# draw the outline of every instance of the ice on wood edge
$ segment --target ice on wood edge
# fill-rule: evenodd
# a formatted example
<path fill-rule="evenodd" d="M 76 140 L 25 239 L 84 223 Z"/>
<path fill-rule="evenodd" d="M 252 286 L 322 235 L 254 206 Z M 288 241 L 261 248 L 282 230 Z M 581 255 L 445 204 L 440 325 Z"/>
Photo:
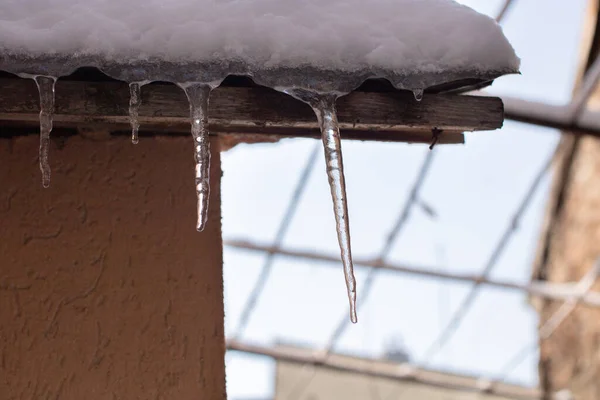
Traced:
<path fill-rule="evenodd" d="M 412 90 L 418 102 L 428 87 L 468 78 L 492 80 L 504 74 L 518 72 L 520 61 L 495 21 L 451 0 L 305 0 L 182 0 L 167 2 L 156 0 L 109 2 L 101 0 L 30 0 L 26 2 L 1 2 L 0 11 L 0 69 L 35 80 L 40 93 L 40 166 L 44 188 L 50 184 L 48 149 L 54 106 L 55 81 L 81 67 L 97 67 L 111 77 L 129 82 L 131 98 L 129 109 L 133 144 L 138 142 L 138 119 L 142 86 L 153 81 L 168 81 L 178 84 L 185 92 L 190 104 L 190 118 L 196 164 L 195 181 L 198 206 L 197 230 L 203 230 L 207 220 L 210 154 L 208 136 L 208 107 L 210 92 L 229 75 L 249 76 L 258 83 L 289 94 L 313 107 L 320 126 L 352 321 L 356 323 L 356 285 L 353 271 L 348 213 L 339 128 L 334 101 L 371 78 L 386 78 L 397 88 Z"/>

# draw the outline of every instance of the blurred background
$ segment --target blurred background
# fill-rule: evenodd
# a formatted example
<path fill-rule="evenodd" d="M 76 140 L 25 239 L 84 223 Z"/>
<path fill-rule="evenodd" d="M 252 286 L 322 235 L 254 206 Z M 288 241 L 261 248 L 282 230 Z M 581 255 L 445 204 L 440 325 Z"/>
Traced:
<path fill-rule="evenodd" d="M 393 399 L 397 398 L 470 399 L 495 386 L 499 396 L 478 398 L 539 398 L 539 328 L 544 325 L 530 295 L 535 260 L 538 253 L 555 169 L 547 167 L 561 139 L 559 130 L 507 120 L 500 131 L 467 133 L 465 145 L 438 145 L 431 153 L 425 145 L 344 141 L 343 146 L 354 258 L 370 262 L 381 257 L 386 264 L 411 270 L 406 273 L 382 269 L 375 272 L 356 261 L 359 324 L 348 324 L 348 307 L 341 263 L 326 260 L 340 257 L 322 152 L 317 141 L 308 139 L 287 139 L 274 144 L 239 145 L 223 154 L 223 233 L 226 244 L 224 273 L 226 333 L 231 343 L 254 346 L 255 354 L 271 349 L 290 355 L 290 362 L 278 362 L 272 358 L 233 349 L 227 353 L 227 392 L 231 400 L 354 398 Z M 462 3 L 499 20 L 503 30 L 522 60 L 521 75 L 501 77 L 485 92 L 505 98 L 515 98 L 560 107 L 568 105 L 587 59 L 584 34 L 591 1 L 585 0 L 470 0 Z M 350 373 L 301 364 L 302 356 L 310 360 L 317 350 L 341 354 L 336 365 L 355 365 Z M 485 272 L 492 284 L 479 285 L 466 279 L 447 279 L 457 276 L 478 276 Z M 394 374 L 404 371 L 410 379 L 393 383 L 379 375 Z M 268 253 L 271 245 L 305 257 Z M 564 288 L 570 290 L 579 277 L 566 276 Z M 592 265 L 581 265 L 582 271 L 591 269 Z M 371 378 L 360 372 L 370 371 Z"/>

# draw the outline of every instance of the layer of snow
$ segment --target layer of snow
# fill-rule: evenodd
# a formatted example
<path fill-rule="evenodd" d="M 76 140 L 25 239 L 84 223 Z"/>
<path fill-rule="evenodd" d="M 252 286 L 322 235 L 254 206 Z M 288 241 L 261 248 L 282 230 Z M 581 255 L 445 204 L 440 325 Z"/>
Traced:
<path fill-rule="evenodd" d="M 247 67 L 249 71 L 310 66 L 320 69 L 352 71 L 375 69 L 401 74 L 420 73 L 438 73 L 467 70 L 473 73 L 502 73 L 517 72 L 520 62 L 513 49 L 494 20 L 452 0 L 114 0 L 1 0 L 0 5 L 0 49 L 7 58 L 21 56 L 84 56 L 125 63 L 143 60 L 186 62 L 236 61 Z"/>

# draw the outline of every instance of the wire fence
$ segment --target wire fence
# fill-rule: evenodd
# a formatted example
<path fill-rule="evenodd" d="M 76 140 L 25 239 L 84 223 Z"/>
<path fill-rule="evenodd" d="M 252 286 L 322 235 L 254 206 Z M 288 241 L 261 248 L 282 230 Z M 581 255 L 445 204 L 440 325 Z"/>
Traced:
<path fill-rule="evenodd" d="M 295 362 L 303 363 L 311 372 L 300 377 L 287 397 L 291 400 L 300 398 L 313 381 L 318 368 L 325 367 L 337 370 L 347 370 L 368 375 L 415 380 L 414 371 L 424 368 L 449 341 L 461 325 L 470 308 L 475 302 L 481 286 L 488 285 L 514 290 L 565 302 L 541 328 L 540 337 L 549 337 L 579 304 L 595 307 L 600 307 L 600 293 L 589 292 L 600 270 L 600 262 L 577 284 L 553 284 L 542 282 L 535 282 L 525 285 L 491 279 L 490 275 L 515 234 L 523 217 L 552 165 L 556 150 L 552 151 L 535 175 L 481 272 L 477 275 L 464 275 L 440 272 L 429 268 L 402 266 L 387 263 L 386 259 L 410 217 L 411 213 L 421 202 L 419 193 L 430 171 L 436 151 L 428 151 L 407 198 L 377 257 L 369 260 L 355 260 L 356 265 L 370 268 L 361 290 L 361 305 L 367 301 L 378 273 L 384 270 L 399 273 L 408 273 L 433 278 L 472 282 L 473 286 L 446 326 L 425 352 L 419 363 L 404 367 L 408 374 L 380 374 L 368 369 L 355 369 L 330 361 L 337 356 L 333 350 L 349 325 L 346 311 L 323 348 L 310 351 L 306 354 L 288 354 L 284 351 L 249 345 L 238 340 L 250 318 L 273 265 L 272 258 L 278 256 L 309 259 L 340 263 L 337 256 L 284 249 L 281 244 L 314 164 L 316 149 L 313 149 L 289 205 L 284 219 L 272 244 L 263 246 L 244 240 L 225 241 L 226 246 L 267 253 L 267 258 L 246 304 L 235 335 L 228 345 L 228 349 Z M 501 384 L 523 361 L 537 350 L 537 343 L 532 343 L 517 351 L 496 377 L 481 377 L 472 385 L 467 385 L 461 390 L 501 394 Z M 389 395 L 386 399 L 398 398 L 408 393 L 400 392 Z M 376 367 L 382 360 L 369 360 Z M 419 379 L 421 383 L 428 384 L 427 379 Z"/>
<path fill-rule="evenodd" d="M 273 242 L 273 247 L 280 246 L 286 235 L 290 226 L 308 182 L 315 165 L 319 151 L 321 147 L 317 141 L 313 146 L 296 186 L 293 192 L 285 213 L 281 221 Z M 256 307 L 258 299 L 269 279 L 272 269 L 276 253 L 269 251 L 261 269 L 256 282 L 246 302 L 233 337 L 237 338 L 242 336 Z"/>
<path fill-rule="evenodd" d="M 511 240 L 518 230 L 519 225 L 523 216 L 527 210 L 543 179 L 549 171 L 555 156 L 556 149 L 554 150 L 543 165 L 536 175 L 518 206 L 507 227 L 500 237 L 491 255 L 482 270 L 480 276 L 487 278 L 496 266 Z M 446 327 L 441 331 L 439 335 L 424 353 L 420 364 L 425 365 L 447 344 L 454 334 L 459 328 L 464 318 L 475 301 L 481 287 L 481 282 L 475 282 L 471 289 L 451 318 Z"/>
<path fill-rule="evenodd" d="M 425 368 L 449 342 L 462 325 L 465 317 L 477 299 L 481 287 L 485 285 L 523 292 L 532 295 L 564 302 L 549 319 L 540 326 L 539 335 L 541 339 L 549 338 L 579 305 L 600 307 L 600 293 L 590 292 L 600 273 L 600 258 L 579 283 L 555 284 L 544 282 L 532 282 L 528 285 L 489 278 L 519 228 L 521 221 L 544 178 L 548 175 L 556 155 L 554 150 L 540 167 L 504 230 L 499 237 L 493 250 L 479 274 L 469 275 L 438 271 L 431 268 L 392 264 L 386 260 L 416 206 L 429 215 L 436 215 L 435 209 L 422 201 L 419 194 L 430 171 L 436 152 L 432 151 L 427 152 L 407 198 L 401 209 L 376 258 L 355 260 L 355 265 L 369 268 L 360 292 L 359 302 L 362 307 L 367 302 L 378 274 L 382 271 L 417 275 L 421 277 L 473 283 L 472 287 L 446 325 L 424 353 L 419 362 L 413 365 L 404 365 L 404 369 L 386 373 L 380 370 L 382 360 L 370 360 L 370 364 L 360 368 L 353 367 L 340 361 L 333 351 L 349 325 L 346 311 L 330 336 L 324 348 L 302 352 L 248 345 L 238 340 L 247 325 L 256 306 L 258 297 L 266 284 L 276 256 L 288 257 L 338 263 L 339 257 L 320 253 L 282 248 L 281 244 L 290 224 L 315 162 L 317 147 L 314 148 L 308 160 L 275 238 L 271 244 L 259 244 L 243 239 L 225 241 L 226 246 L 267 253 L 267 257 L 242 313 L 236 332 L 228 345 L 228 349 L 303 364 L 313 372 L 297 381 L 289 395 L 289 399 L 299 398 L 313 380 L 317 368 L 322 367 L 348 371 L 370 376 L 416 381 L 426 384 L 436 384 L 426 379 Z M 537 341 L 517 350 L 495 377 L 480 377 L 477 381 L 463 386 L 463 390 L 498 394 L 502 395 L 504 390 L 502 385 L 510 374 L 538 349 Z M 574 96 L 568 108 L 567 125 L 577 125 L 589 99 L 600 78 L 600 57 L 593 64 L 584 78 L 580 89 Z M 495 20 L 501 22 L 515 2 L 511 0 L 506 0 L 501 5 Z M 400 398 L 407 393 L 391 393 L 390 398 Z M 525 122 L 543 125 L 534 119 Z M 539 398 L 539 393 L 532 393 L 530 398 Z"/>

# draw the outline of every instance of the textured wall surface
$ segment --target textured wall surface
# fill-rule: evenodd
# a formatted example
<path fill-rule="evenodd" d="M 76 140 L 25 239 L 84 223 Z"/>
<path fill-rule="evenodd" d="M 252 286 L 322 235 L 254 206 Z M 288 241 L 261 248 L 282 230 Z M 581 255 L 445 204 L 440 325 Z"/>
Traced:
<path fill-rule="evenodd" d="M 195 210 L 193 144 L 190 138 L 142 138 L 136 147 L 126 138 L 93 138 L 75 137 L 53 140 L 50 157 L 53 173 L 51 187 L 43 190 L 37 163 L 38 138 L 34 136 L 0 139 L 0 399 L 225 399 L 222 263 L 222 254 L 219 187 L 220 167 L 218 151 L 213 151 L 211 206 L 207 229 L 202 234 L 195 231 Z"/>
<path fill-rule="evenodd" d="M 579 281 L 592 267 L 600 255 L 600 139 L 588 136 L 577 136 L 566 133 L 562 138 L 555 160 L 553 182 L 536 261 L 534 265 L 533 278 L 558 283 Z M 600 309 L 578 306 L 548 339 L 540 335 L 540 350 L 539 377 L 544 400 L 549 399 L 558 391 L 570 392 L 576 400 L 600 400 Z M 581 33 L 579 70 L 574 93 L 578 91 L 583 84 L 585 74 L 592 69 L 600 52 L 600 0 L 587 0 L 587 9 L 583 16 Z M 540 315 L 540 326 L 550 319 L 561 306 L 561 302 L 538 299 L 532 299 Z M 587 103 L 587 108 L 592 111 L 600 111 L 600 88 L 597 83 Z M 600 279 L 590 290 L 600 291 Z"/>
<path fill-rule="evenodd" d="M 545 279 L 552 282 L 577 282 L 590 270 L 600 255 L 600 139 L 585 137 L 580 140 L 574 153 L 573 163 L 569 173 L 568 184 L 550 238 L 547 263 L 545 267 Z M 600 310 L 579 306 L 549 338 L 541 341 L 540 364 L 540 376 L 541 384 L 547 394 L 566 388 L 571 390 L 576 399 L 587 400 L 600 399 Z M 561 304 L 560 302 L 544 301 L 540 310 L 540 319 L 542 323 L 548 320 Z M 600 280 L 591 290 L 600 291 Z"/>

